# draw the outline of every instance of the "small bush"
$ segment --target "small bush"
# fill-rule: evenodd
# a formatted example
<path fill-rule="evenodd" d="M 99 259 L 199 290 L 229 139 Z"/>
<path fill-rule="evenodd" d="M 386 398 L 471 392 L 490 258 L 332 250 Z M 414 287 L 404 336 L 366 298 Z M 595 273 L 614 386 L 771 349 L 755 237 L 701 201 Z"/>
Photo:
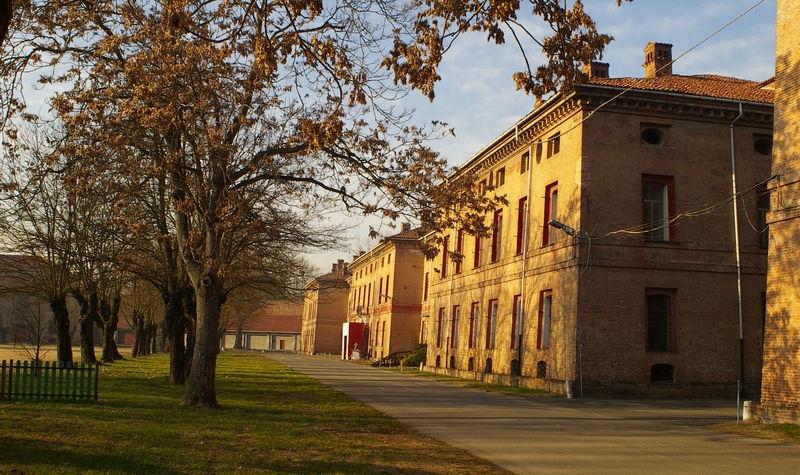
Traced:
<path fill-rule="evenodd" d="M 403 358 L 402 362 L 403 366 L 413 367 L 417 367 L 421 364 L 426 363 L 427 345 L 425 344 L 420 344 L 408 355 Z"/>

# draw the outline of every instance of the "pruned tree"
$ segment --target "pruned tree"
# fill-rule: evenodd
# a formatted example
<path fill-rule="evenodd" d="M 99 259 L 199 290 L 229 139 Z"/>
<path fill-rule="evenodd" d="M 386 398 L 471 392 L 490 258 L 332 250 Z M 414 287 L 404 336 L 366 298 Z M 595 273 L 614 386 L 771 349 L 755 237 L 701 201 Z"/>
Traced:
<path fill-rule="evenodd" d="M 5 252 L 16 256 L 31 273 L 18 290 L 47 302 L 52 310 L 56 336 L 58 362 L 72 362 L 70 315 L 67 304 L 67 300 L 74 276 L 75 222 L 78 214 L 59 176 L 41 164 L 50 163 L 48 138 L 31 134 L 30 140 L 20 153 L 19 160 L 7 160 L 2 181 L 7 185 L 3 201 L 8 208 L 0 223 L 4 237 L 2 242 Z"/>
<path fill-rule="evenodd" d="M 120 310 L 134 334 L 134 339 L 131 351 L 131 357 L 138 357 L 154 353 L 153 344 L 156 338 L 158 327 L 163 317 L 163 305 L 159 291 L 153 285 L 146 281 L 138 279 L 134 279 L 126 285 L 123 292 L 125 304 Z"/>

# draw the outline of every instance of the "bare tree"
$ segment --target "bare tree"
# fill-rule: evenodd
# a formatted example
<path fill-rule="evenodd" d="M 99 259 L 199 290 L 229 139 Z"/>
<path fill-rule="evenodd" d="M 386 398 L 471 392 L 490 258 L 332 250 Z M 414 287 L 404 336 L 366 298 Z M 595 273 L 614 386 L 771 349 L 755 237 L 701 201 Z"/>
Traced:
<path fill-rule="evenodd" d="M 8 186 L 4 201 L 9 208 L 7 213 L 0 222 L 4 236 L 3 245 L 7 253 L 14 255 L 30 269 L 30 274 L 18 290 L 48 303 L 52 312 L 56 335 L 58 362 L 72 362 L 70 317 L 67 302 L 67 296 L 72 284 L 74 265 L 74 226 L 77 215 L 74 204 L 70 201 L 64 186 L 58 175 L 38 166 L 49 162 L 48 147 L 41 137 L 33 137 L 25 150 L 27 156 L 17 162 L 7 162 L 3 180 Z"/>
<path fill-rule="evenodd" d="M 24 338 L 19 342 L 22 349 L 29 359 L 38 363 L 46 357 L 47 351 L 44 347 L 49 341 L 49 334 L 48 330 L 52 320 L 52 314 L 49 310 L 47 303 L 23 294 L 17 296 L 16 316 L 16 320 L 20 326 L 24 331 Z"/>
<path fill-rule="evenodd" d="M 153 346 L 159 324 L 163 316 L 163 304 L 160 297 L 160 292 L 146 280 L 135 279 L 125 286 L 123 293 L 126 303 L 120 311 L 134 332 L 134 339 L 131 354 L 133 358 L 150 354 L 154 352 Z"/>

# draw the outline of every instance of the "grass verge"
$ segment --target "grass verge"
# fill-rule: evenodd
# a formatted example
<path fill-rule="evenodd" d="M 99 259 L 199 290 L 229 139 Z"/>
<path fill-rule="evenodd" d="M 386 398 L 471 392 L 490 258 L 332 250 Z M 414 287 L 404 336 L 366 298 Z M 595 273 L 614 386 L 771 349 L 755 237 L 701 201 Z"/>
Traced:
<path fill-rule="evenodd" d="M 765 439 L 800 445 L 800 425 L 792 424 L 763 424 L 755 422 L 745 422 L 740 424 L 732 423 L 725 423 L 712 425 L 708 429 L 744 436 Z"/>
<path fill-rule="evenodd" d="M 217 393 L 222 409 L 203 409 L 180 407 L 184 387 L 167 384 L 168 356 L 158 355 L 119 362 L 101 368 L 99 401 L 93 403 L 25 402 L 0 402 L 0 473 L 31 474 L 291 474 L 495 474 L 508 472 L 472 455 L 422 435 L 384 415 L 258 354 L 221 354 L 218 360 Z"/>

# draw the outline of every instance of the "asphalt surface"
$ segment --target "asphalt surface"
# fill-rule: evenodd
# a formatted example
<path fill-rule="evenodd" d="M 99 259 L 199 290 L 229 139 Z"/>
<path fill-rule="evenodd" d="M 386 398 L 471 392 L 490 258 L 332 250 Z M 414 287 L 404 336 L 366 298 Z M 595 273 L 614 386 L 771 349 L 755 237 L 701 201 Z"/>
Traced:
<path fill-rule="evenodd" d="M 525 474 L 800 474 L 800 446 L 721 433 L 705 429 L 711 423 L 736 421 L 735 401 L 727 400 L 670 400 L 666 401 L 605 399 L 521 398 L 463 388 L 400 373 L 337 360 L 284 353 L 271 353 L 270 357 L 406 424 L 427 435 L 470 452 L 512 472 Z"/>

